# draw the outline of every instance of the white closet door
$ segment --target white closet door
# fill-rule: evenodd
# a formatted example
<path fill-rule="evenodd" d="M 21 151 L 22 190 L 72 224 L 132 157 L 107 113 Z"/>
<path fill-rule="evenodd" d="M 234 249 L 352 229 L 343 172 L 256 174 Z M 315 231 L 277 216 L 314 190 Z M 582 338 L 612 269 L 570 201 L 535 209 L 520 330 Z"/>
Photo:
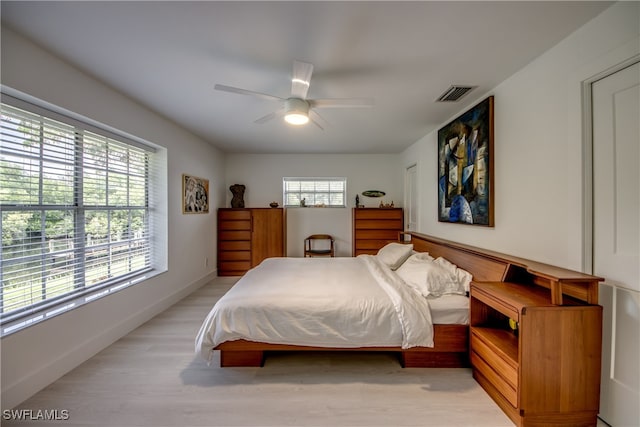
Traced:
<path fill-rule="evenodd" d="M 417 190 L 418 186 L 417 181 L 417 165 L 412 165 L 405 170 L 405 230 L 413 231 L 417 231 L 418 223 L 417 225 L 418 217 L 418 197 Z"/>
<path fill-rule="evenodd" d="M 593 254 L 594 274 L 606 278 L 606 282 L 600 286 L 600 302 L 604 308 L 603 335 L 603 354 L 600 417 L 611 426 L 639 426 L 640 420 L 640 136 L 640 64 L 637 63 L 592 84 L 593 116 L 593 201 L 594 205 Z"/>

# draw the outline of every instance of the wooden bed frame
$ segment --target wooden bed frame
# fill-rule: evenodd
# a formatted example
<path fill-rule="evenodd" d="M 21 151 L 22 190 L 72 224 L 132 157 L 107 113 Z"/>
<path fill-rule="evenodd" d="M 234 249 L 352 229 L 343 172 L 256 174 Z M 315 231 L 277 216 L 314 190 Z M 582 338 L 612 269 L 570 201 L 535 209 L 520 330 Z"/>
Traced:
<path fill-rule="evenodd" d="M 598 293 L 597 286 L 586 286 L 574 272 L 568 280 L 563 279 L 564 270 L 551 266 L 417 233 L 401 233 L 401 237 L 409 236 L 415 251 L 428 253 L 435 258 L 442 256 L 472 274 L 474 281 L 485 282 L 523 282 L 549 288 L 556 304 L 561 304 L 563 294 L 596 304 Z M 434 329 L 434 348 L 418 347 L 407 349 L 395 347 L 330 348 L 322 347 L 300 346 L 260 343 L 244 340 L 228 341 L 214 348 L 220 351 L 220 363 L 221 367 L 263 366 L 266 352 L 273 351 L 370 351 L 398 352 L 402 367 L 469 367 L 469 325 L 441 325 L 435 324 Z M 594 279 L 585 275 L 585 282 Z"/>

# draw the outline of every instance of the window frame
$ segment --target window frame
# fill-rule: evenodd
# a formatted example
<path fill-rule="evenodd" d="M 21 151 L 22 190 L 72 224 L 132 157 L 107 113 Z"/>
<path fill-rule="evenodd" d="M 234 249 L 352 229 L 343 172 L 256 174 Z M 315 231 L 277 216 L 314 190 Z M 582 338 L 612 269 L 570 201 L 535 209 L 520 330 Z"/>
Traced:
<path fill-rule="evenodd" d="M 347 177 L 283 177 L 283 207 L 287 208 L 300 207 L 312 207 L 335 208 L 347 208 Z M 287 182 L 298 183 L 302 186 L 303 182 L 313 182 L 314 186 L 318 184 L 326 183 L 328 187 L 327 191 L 314 189 L 312 190 L 287 190 Z M 343 204 L 318 204 L 315 196 L 327 194 L 330 203 L 331 194 L 341 194 Z M 288 203 L 288 194 L 299 194 L 298 200 L 303 200 L 301 195 L 311 195 L 315 198 L 312 203 L 305 202 L 305 205 L 301 205 L 300 201 L 295 204 Z M 331 182 L 338 182 L 342 183 L 342 191 L 331 190 Z"/>
<path fill-rule="evenodd" d="M 166 233 L 161 232 L 166 220 L 161 218 L 167 207 L 157 206 L 155 193 L 160 194 L 164 183 L 161 173 L 166 173 L 166 150 L 154 144 L 74 113 L 3 86 L 1 103 L 47 120 L 52 120 L 70 126 L 74 132 L 73 150 L 75 158 L 73 162 L 73 200 L 71 204 L 49 205 L 42 203 L 43 192 L 39 191 L 39 204 L 28 205 L 0 203 L 0 212 L 39 212 L 43 219 L 48 211 L 71 211 L 73 218 L 72 251 L 74 255 L 73 268 L 64 271 L 73 271 L 72 290 L 40 300 L 30 304 L 4 312 L 4 300 L 0 312 L 0 336 L 5 336 L 37 323 L 139 283 L 167 270 L 166 247 Z M 133 211 L 143 216 L 142 237 L 132 234 L 118 240 L 109 241 L 101 246 L 108 249 L 103 259 L 112 266 L 113 247 L 130 245 L 126 256 L 124 263 L 130 263 L 133 258 L 131 245 L 142 241 L 141 251 L 137 256 L 144 260 L 139 269 L 129 265 L 128 271 L 100 280 L 94 284 L 88 284 L 85 275 L 87 271 L 87 252 L 97 249 L 85 240 L 85 213 L 92 212 L 105 212 L 109 218 L 116 212 L 127 212 L 127 227 L 131 227 Z M 108 201 L 103 205 L 85 205 L 81 196 L 83 173 L 90 168 L 78 158 L 78 152 L 82 153 L 84 141 L 88 139 L 88 135 L 97 140 L 104 140 L 107 147 L 110 141 L 113 146 L 126 150 L 126 166 L 130 166 L 135 153 L 144 157 L 141 161 L 145 169 L 134 173 L 129 169 L 119 174 L 126 179 L 127 202 L 109 205 Z M 132 177 L 139 179 L 143 175 L 144 195 L 137 198 L 138 205 L 132 204 L 129 197 L 134 186 Z M 46 225 L 44 218 L 40 230 L 47 242 L 45 233 Z M 109 175 L 110 168 L 105 165 L 104 174 Z M 0 265 L 6 263 L 0 251 Z M 40 144 L 44 146 L 44 137 L 40 135 Z M 107 181 L 105 191 L 112 189 Z M 153 230 L 160 230 L 159 235 L 154 235 Z M 81 274 L 80 278 L 75 277 L 77 270 Z M 0 295 L 5 290 L 0 287 Z M 46 258 L 44 251 L 41 259 Z M 17 265 L 19 261 L 11 261 Z M 28 254 L 25 259 L 33 256 Z"/>

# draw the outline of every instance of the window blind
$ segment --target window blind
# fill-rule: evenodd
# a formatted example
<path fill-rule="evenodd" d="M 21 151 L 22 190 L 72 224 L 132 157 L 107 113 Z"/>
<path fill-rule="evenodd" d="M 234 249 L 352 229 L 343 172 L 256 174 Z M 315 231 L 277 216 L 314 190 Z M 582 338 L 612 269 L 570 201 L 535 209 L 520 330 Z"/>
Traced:
<path fill-rule="evenodd" d="M 91 125 L 83 126 L 80 122 L 40 108 L 25 109 L 10 105 L 3 100 L 1 105 L 0 152 L 0 228 L 2 235 L 0 258 L 0 320 L 3 334 L 122 288 L 143 279 L 153 265 L 149 195 L 153 185 L 152 170 L 155 150 L 138 143 L 133 144 L 106 131 L 102 132 Z"/>
<path fill-rule="evenodd" d="M 285 177 L 283 180 L 283 191 L 284 205 L 288 207 L 301 206 L 345 207 L 346 193 L 346 178 L 335 177 L 323 178 L 307 178 Z"/>

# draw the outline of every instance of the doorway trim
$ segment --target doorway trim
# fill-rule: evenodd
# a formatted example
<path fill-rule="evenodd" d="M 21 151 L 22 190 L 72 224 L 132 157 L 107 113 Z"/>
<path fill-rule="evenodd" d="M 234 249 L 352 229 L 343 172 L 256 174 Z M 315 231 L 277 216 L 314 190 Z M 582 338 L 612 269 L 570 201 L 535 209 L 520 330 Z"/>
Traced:
<path fill-rule="evenodd" d="M 593 232 L 594 222 L 593 213 L 594 209 L 593 202 L 593 121 L 592 94 L 592 85 L 598 81 L 637 63 L 640 62 L 640 53 L 631 57 L 596 74 L 595 74 L 581 82 L 582 108 L 582 133 L 583 137 L 582 150 L 582 177 L 583 187 L 582 201 L 583 199 L 582 220 L 583 227 L 582 234 L 583 249 L 582 264 L 582 271 L 593 274 L 593 250 Z"/>

